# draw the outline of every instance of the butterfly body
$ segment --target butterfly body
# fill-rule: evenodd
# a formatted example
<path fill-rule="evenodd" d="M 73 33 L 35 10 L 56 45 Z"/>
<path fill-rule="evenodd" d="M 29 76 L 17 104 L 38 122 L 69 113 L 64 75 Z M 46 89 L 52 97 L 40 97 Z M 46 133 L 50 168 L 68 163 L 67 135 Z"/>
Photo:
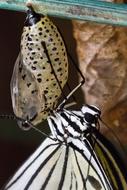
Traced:
<path fill-rule="evenodd" d="M 13 108 L 15 115 L 21 118 L 29 120 L 35 125 L 45 119 L 46 119 L 51 110 L 56 106 L 58 99 L 61 94 L 61 90 L 59 84 L 61 85 L 61 88 L 63 88 L 67 80 L 68 76 L 68 62 L 67 55 L 64 43 L 62 38 L 57 28 L 47 16 L 41 16 L 33 11 L 33 9 L 29 9 L 27 15 L 27 19 L 26 19 L 21 40 L 21 50 L 16 62 L 11 82 L 11 93 Z"/>

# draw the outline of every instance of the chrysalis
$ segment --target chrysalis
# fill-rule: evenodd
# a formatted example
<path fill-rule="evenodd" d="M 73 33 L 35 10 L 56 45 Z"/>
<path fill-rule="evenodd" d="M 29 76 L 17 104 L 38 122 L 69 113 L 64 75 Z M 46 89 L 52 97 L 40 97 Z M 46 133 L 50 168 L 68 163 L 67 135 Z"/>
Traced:
<path fill-rule="evenodd" d="M 68 76 L 68 62 L 66 50 L 63 40 L 57 28 L 47 16 L 43 16 L 38 14 L 34 12 L 33 8 L 29 7 L 27 12 L 27 16 L 23 30 L 21 41 L 21 49 L 18 57 L 16 61 L 11 82 L 11 93 L 13 109 L 16 116 L 30 121 L 35 125 L 39 123 L 43 120 L 46 119 L 51 110 L 55 107 L 60 96 L 63 88 L 67 80 Z"/>

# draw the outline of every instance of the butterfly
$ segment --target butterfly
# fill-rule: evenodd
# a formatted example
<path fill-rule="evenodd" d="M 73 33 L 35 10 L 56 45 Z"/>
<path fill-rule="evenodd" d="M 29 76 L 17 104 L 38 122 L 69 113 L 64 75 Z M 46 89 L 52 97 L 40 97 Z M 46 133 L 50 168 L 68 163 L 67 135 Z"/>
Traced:
<path fill-rule="evenodd" d="M 81 109 L 77 111 L 64 109 L 60 109 L 56 111 L 54 111 L 52 115 L 47 118 L 51 132 L 51 137 L 46 139 L 19 169 L 6 185 L 4 189 L 7 190 L 41 190 L 51 190 L 49 189 L 56 190 L 125 190 L 127 187 L 127 171 L 124 166 L 120 158 L 118 153 L 113 146 L 99 131 L 98 124 L 101 112 L 96 106 L 90 105 L 84 105 Z"/>

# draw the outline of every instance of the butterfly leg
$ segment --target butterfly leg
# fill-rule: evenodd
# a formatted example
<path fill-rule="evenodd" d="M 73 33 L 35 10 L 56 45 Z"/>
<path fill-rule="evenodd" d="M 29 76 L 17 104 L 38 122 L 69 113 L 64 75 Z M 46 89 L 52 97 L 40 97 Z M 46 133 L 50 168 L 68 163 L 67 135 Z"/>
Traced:
<path fill-rule="evenodd" d="M 73 96 L 73 95 L 85 82 L 85 78 L 82 73 L 80 69 L 78 67 L 71 55 L 68 53 L 69 59 L 70 57 L 71 62 L 75 68 L 77 72 L 78 72 L 82 79 L 80 83 L 68 94 L 61 104 L 59 104 L 59 106 L 57 108 L 58 110 L 63 108 L 65 105 L 68 99 L 72 96 Z M 70 88 L 69 85 L 68 88 Z"/>

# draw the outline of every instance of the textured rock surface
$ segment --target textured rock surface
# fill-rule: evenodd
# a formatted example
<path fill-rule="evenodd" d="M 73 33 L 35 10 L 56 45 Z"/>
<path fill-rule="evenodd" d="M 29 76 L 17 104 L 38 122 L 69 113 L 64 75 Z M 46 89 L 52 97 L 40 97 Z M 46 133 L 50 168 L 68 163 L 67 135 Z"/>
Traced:
<path fill-rule="evenodd" d="M 76 40 L 77 44 L 77 52 L 79 60 L 80 68 L 86 78 L 86 84 L 82 88 L 85 97 L 86 103 L 95 105 L 100 107 L 102 111 L 104 121 L 118 134 L 121 141 L 127 144 L 126 132 L 127 132 L 127 88 L 127 29 L 123 27 L 117 27 L 109 25 L 78 21 L 73 21 L 74 32 L 74 36 Z"/>

